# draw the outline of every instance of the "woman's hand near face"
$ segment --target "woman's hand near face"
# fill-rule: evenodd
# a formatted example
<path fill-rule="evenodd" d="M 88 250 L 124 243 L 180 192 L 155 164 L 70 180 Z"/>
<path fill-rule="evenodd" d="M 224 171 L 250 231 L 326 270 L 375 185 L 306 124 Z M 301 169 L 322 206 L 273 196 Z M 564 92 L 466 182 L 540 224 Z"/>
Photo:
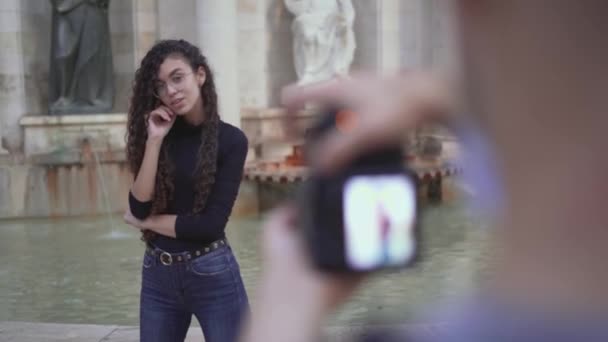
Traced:
<path fill-rule="evenodd" d="M 165 106 L 160 106 L 149 114 L 147 132 L 148 130 L 148 139 L 156 141 L 162 141 L 168 133 L 175 121 L 176 115 L 172 110 Z"/>
<path fill-rule="evenodd" d="M 147 124 L 147 130 L 148 136 L 145 150 L 141 166 L 131 189 L 132 195 L 138 201 L 143 202 L 152 201 L 154 194 L 154 189 L 160 151 L 163 140 L 170 130 L 175 121 L 176 115 L 170 109 L 165 106 L 159 106 L 148 115 Z"/>

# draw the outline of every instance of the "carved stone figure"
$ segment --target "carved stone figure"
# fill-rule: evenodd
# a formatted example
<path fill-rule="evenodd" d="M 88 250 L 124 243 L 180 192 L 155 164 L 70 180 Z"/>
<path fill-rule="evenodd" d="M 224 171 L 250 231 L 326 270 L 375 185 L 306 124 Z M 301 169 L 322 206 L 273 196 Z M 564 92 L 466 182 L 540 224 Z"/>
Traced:
<path fill-rule="evenodd" d="M 294 42 L 294 62 L 300 85 L 326 80 L 337 75 L 347 75 L 354 56 L 356 46 L 353 28 L 355 13 L 351 0 L 285 0 L 286 7 L 295 17 L 292 27 Z"/>
<path fill-rule="evenodd" d="M 113 69 L 108 14 L 109 0 L 51 0 L 53 10 L 52 23 L 49 87 L 49 114 L 70 114 L 101 113 L 110 111 L 113 104 L 114 89 L 113 78 Z"/>

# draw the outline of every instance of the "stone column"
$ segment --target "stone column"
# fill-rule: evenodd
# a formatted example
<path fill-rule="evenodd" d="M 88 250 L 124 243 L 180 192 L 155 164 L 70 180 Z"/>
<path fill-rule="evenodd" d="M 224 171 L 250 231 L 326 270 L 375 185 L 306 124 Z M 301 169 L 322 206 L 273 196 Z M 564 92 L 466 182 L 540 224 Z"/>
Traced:
<path fill-rule="evenodd" d="M 353 4 L 356 12 L 355 24 L 354 25 L 357 44 L 352 70 L 362 69 L 365 70 L 373 70 L 383 73 L 389 73 L 397 70 L 401 67 L 400 54 L 401 41 L 403 38 L 401 35 L 401 2 L 420 1 L 425 0 L 353 0 Z"/>
<path fill-rule="evenodd" d="M 197 0 L 157 0 L 157 25 L 158 35 L 160 39 L 184 39 L 194 44 L 198 44 L 197 23 L 201 18 L 197 17 L 196 4 Z"/>
<path fill-rule="evenodd" d="M 399 12 L 400 21 L 399 26 L 400 40 L 399 44 L 400 50 L 400 64 L 404 67 L 416 67 L 422 65 L 424 60 L 428 60 L 429 42 L 423 38 L 428 30 L 426 27 L 430 25 L 426 21 L 431 17 L 425 17 L 427 7 L 428 0 L 402 0 Z"/>
<path fill-rule="evenodd" d="M 453 37 L 455 30 L 452 26 L 451 18 L 448 14 L 446 10 L 450 4 L 441 0 L 402 0 L 400 10 L 401 60 L 401 64 L 407 67 L 426 66 L 445 66 L 454 61 L 453 48 L 451 45 L 454 42 Z"/>
<path fill-rule="evenodd" d="M 3 143 L 1 143 L 0 144 L 0 156 L 6 155 L 8 154 L 8 150 L 7 150 L 3 147 Z M 0 143 L 2 140 L 2 136 L 3 130 L 2 123 L 0 120 Z"/>
<path fill-rule="evenodd" d="M 400 69 L 400 47 L 401 43 L 400 30 L 400 11 L 399 9 L 401 0 L 383 0 L 377 2 L 378 10 L 378 15 L 377 22 L 378 28 L 377 55 L 377 68 L 380 73 L 389 73 L 394 72 Z"/>
<path fill-rule="evenodd" d="M 24 79 L 23 54 L 21 35 L 21 1 L 17 0 L 4 0 L 0 2 L 0 34 L 3 39 L 1 39 L 0 54 L 0 137 L 2 142 L 0 152 L 20 153 L 23 145 L 22 131 L 19 122 L 20 118 L 25 114 L 25 83 Z"/>
<path fill-rule="evenodd" d="M 211 68 L 214 72 L 219 100 L 219 111 L 223 120 L 240 128 L 240 101 L 238 75 L 237 34 L 238 30 L 237 13 L 237 0 L 196 0 L 196 21 L 198 36 L 198 44 L 208 59 Z"/>
<path fill-rule="evenodd" d="M 457 30 L 455 25 L 454 18 L 450 13 L 449 8 L 455 4 L 440 0 L 432 0 L 427 6 L 429 7 L 427 16 L 430 16 L 429 24 L 427 34 L 428 39 L 431 43 L 430 49 L 431 59 L 431 66 L 441 68 L 451 68 L 456 67 L 457 63 L 456 38 L 456 34 Z"/>
<path fill-rule="evenodd" d="M 355 31 L 358 47 L 355 54 L 354 68 L 372 69 L 385 73 L 390 73 L 401 68 L 427 66 L 441 64 L 450 58 L 447 54 L 449 39 L 445 36 L 445 31 L 450 31 L 449 23 L 445 15 L 444 6 L 445 1 L 439 0 L 353 0 L 357 13 L 363 13 L 355 18 Z"/>
<path fill-rule="evenodd" d="M 265 1 L 253 0 L 238 0 L 238 22 L 239 30 L 238 37 L 239 75 L 238 73 L 240 86 L 239 91 L 241 106 L 245 108 L 265 108 L 269 106 L 270 91 L 269 72 L 270 66 L 268 62 L 269 48 L 269 38 L 270 34 L 267 30 L 268 22 L 267 5 Z"/>
<path fill-rule="evenodd" d="M 134 61 L 136 68 L 139 66 L 141 60 L 147 52 L 153 45 L 158 37 L 157 26 L 158 19 L 157 16 L 158 5 L 157 0 L 133 0 L 133 15 L 134 37 Z"/>

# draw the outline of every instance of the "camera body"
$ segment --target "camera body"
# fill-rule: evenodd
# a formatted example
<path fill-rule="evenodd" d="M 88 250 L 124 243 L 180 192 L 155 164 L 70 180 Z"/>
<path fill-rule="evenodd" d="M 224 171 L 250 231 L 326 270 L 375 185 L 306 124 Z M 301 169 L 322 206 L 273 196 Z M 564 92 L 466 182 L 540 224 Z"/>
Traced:
<path fill-rule="evenodd" d="M 389 268 L 398 268 L 411 265 L 416 258 L 419 240 L 417 225 L 416 183 L 414 175 L 404 165 L 404 152 L 400 144 L 376 149 L 358 157 L 336 173 L 326 174 L 312 168 L 309 180 L 303 183 L 299 196 L 300 212 L 300 224 L 305 236 L 314 263 L 319 269 L 332 272 L 367 272 Z M 309 129 L 306 144 L 307 160 L 311 160 L 312 147 L 328 133 L 332 131 L 352 127 L 353 118 L 356 124 L 356 113 L 331 108 L 323 112 L 318 123 Z M 345 118 L 351 114 L 352 118 Z"/>

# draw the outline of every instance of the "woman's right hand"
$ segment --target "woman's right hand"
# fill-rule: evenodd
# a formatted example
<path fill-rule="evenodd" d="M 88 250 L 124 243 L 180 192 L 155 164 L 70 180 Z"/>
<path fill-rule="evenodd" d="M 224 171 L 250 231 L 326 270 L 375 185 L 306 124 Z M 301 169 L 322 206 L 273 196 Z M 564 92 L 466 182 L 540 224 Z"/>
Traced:
<path fill-rule="evenodd" d="M 168 133 L 175 121 L 176 116 L 175 113 L 165 106 L 160 106 L 149 114 L 147 131 L 148 131 L 148 140 L 162 141 Z"/>

